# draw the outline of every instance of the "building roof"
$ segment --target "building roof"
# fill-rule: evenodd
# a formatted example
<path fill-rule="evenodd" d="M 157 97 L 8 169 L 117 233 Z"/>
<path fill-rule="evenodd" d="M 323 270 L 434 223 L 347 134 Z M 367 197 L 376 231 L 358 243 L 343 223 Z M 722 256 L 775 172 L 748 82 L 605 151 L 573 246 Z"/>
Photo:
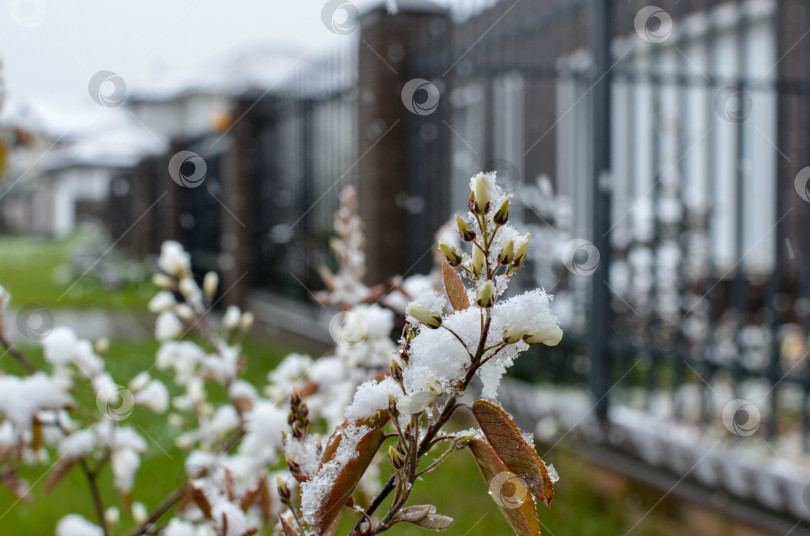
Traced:
<path fill-rule="evenodd" d="M 123 110 L 112 111 L 105 121 L 64 146 L 53 150 L 48 155 L 47 161 L 43 166 L 46 171 L 53 171 L 78 166 L 101 167 L 129 167 L 135 165 L 146 156 L 161 153 L 167 146 L 167 141 L 155 133 L 148 131 Z"/>

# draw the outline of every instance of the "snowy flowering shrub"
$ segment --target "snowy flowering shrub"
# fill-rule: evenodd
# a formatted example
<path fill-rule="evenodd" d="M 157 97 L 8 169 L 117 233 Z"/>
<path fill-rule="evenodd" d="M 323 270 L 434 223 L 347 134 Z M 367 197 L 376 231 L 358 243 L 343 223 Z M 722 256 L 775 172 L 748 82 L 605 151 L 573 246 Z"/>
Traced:
<path fill-rule="evenodd" d="M 316 298 L 338 310 L 329 327 L 336 346 L 319 360 L 297 353 L 286 356 L 260 388 L 243 380 L 248 362 L 241 343 L 255 321 L 252 315 L 230 306 L 217 323 L 212 312 L 219 281 L 215 273 L 206 274 L 200 287 L 192 275 L 189 254 L 176 242 L 164 242 L 153 281 L 158 289 L 148 308 L 156 317 L 154 337 L 161 342 L 153 367 L 171 374 L 175 396 L 146 370 L 121 384 L 105 370 L 106 341 L 89 342 L 66 328 L 56 328 L 42 342 L 46 368 L 35 367 L 3 334 L 3 314 L 10 295 L 0 287 L 0 342 L 28 372 L 25 376 L 0 375 L 0 461 L 4 484 L 22 498 L 29 496 L 28 485 L 18 476 L 20 464 L 54 464 L 45 488 L 53 488 L 73 469 L 81 470 L 88 483 L 96 520 L 67 512 L 55 528 L 57 536 L 94 536 L 160 534 L 167 536 L 243 536 L 274 531 L 284 536 L 333 535 L 344 508 L 360 514 L 350 534 L 378 534 L 401 522 L 439 531 L 454 523 L 431 505 L 407 505 L 414 486 L 457 450 L 470 450 L 511 529 L 521 536 L 540 534 L 535 501 L 550 504 L 557 475 L 538 457 L 531 440 L 495 402 L 500 380 L 519 354 L 535 344 L 557 345 L 562 335 L 545 291 L 537 289 L 506 299 L 505 294 L 511 276 L 523 267 L 530 239 L 508 224 L 509 200 L 491 175 L 477 174 L 471 181 L 470 214 L 456 219 L 456 231 L 440 230 L 439 267 L 431 275 L 391 279 L 389 291 L 365 286 L 362 223 L 357 215 L 354 190 L 345 189 L 335 221 L 336 236 L 331 245 L 339 266 L 336 272 L 321 271 L 328 290 Z M 146 506 L 132 494 L 143 454 L 154 446 L 124 421 L 136 410 L 165 414 L 174 443 L 186 454 L 178 464 L 177 486 L 159 504 Z M 461 408 L 470 412 L 479 426 L 460 432 L 445 429 L 452 415 Z M 481 380 L 480 400 L 461 401 L 474 378 Z M 109 469 L 117 494 L 99 488 L 99 476 Z M 405 325 L 398 344 L 390 339 L 399 314 Z M 378 512 L 390 496 L 386 512 Z"/>
<path fill-rule="evenodd" d="M 539 522 L 535 506 L 537 500 L 549 505 L 557 477 L 552 467 L 547 468 L 528 439 L 494 400 L 502 376 L 520 353 L 533 344 L 556 345 L 563 336 L 544 290 L 533 290 L 508 299 L 503 299 L 510 277 L 523 266 L 530 239 L 508 224 L 509 199 L 495 182 L 494 174 L 479 174 L 471 179 L 470 214 L 457 218 L 458 235 L 469 247 L 466 252 L 443 241 L 438 246 L 446 261 L 443 269 L 444 293 L 428 290 L 407 305 L 407 322 L 387 373 L 361 383 L 344 412 L 345 420 L 334 429 L 317 459 L 314 450 L 302 452 L 300 460 L 290 453 L 297 466 L 293 474 L 300 485 L 300 498 L 291 494 L 286 503 L 290 510 L 280 517 L 284 535 L 332 534 L 344 507 L 361 513 L 352 534 L 379 534 L 399 523 L 410 523 L 433 531 L 451 527 L 453 520 L 436 512 L 434 505 L 406 505 L 416 483 L 439 466 L 453 451 L 469 449 L 477 462 L 495 500 L 514 531 L 521 536 L 539 534 Z M 361 502 L 354 491 L 380 452 L 385 452 L 395 472 L 371 501 Z M 453 413 L 463 406 L 469 409 L 480 427 L 471 430 L 449 433 L 443 430 Z M 482 398 L 466 406 L 459 401 L 476 375 L 483 381 Z M 379 517 L 375 515 L 389 495 L 394 495 L 387 511 Z M 438 457 L 432 456 L 440 444 L 448 445 Z M 306 436 L 305 425 L 299 434 Z"/>

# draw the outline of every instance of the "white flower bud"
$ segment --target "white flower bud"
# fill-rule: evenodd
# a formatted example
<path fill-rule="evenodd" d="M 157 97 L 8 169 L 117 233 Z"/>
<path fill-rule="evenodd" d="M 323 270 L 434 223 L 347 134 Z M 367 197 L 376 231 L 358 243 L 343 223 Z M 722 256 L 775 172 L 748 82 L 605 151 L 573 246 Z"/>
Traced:
<path fill-rule="evenodd" d="M 486 265 L 486 258 L 483 252 L 479 247 L 474 245 L 472 249 L 472 253 L 471 268 L 473 273 L 476 277 L 480 275 L 484 269 Z"/>
<path fill-rule="evenodd" d="M 167 416 L 167 421 L 173 428 L 181 429 L 185 427 L 186 423 L 185 419 L 181 415 L 174 413 L 172 413 Z"/>
<path fill-rule="evenodd" d="M 225 314 L 223 318 L 223 327 L 227 330 L 232 330 L 236 329 L 239 325 L 241 318 L 241 311 L 238 306 L 233 306 L 233 305 L 228 307 Z"/>
<path fill-rule="evenodd" d="M 526 334 L 523 338 L 524 341 L 529 344 L 544 344 L 548 346 L 556 346 L 561 340 L 563 333 L 559 326 L 553 325 L 544 328 L 532 334 Z"/>
<path fill-rule="evenodd" d="M 491 281 L 485 281 L 481 286 L 478 291 L 476 298 L 476 302 L 479 306 L 483 308 L 487 308 L 491 307 L 494 303 L 494 287 Z"/>
<path fill-rule="evenodd" d="M 195 318 L 195 314 L 193 309 L 189 305 L 185 304 L 177 304 L 174 308 L 175 313 L 183 320 L 189 322 Z"/>
<path fill-rule="evenodd" d="M 511 264 L 514 259 L 514 243 L 512 239 L 509 239 L 506 244 L 501 251 L 498 257 L 499 263 L 502 265 L 506 265 Z"/>
<path fill-rule="evenodd" d="M 462 257 L 460 252 L 453 247 L 444 242 L 440 242 L 439 247 L 447 262 L 452 266 L 458 266 L 462 261 Z"/>
<path fill-rule="evenodd" d="M 166 290 L 162 290 L 153 297 L 148 304 L 148 310 L 152 313 L 157 314 L 169 309 L 174 306 L 176 302 L 173 294 Z"/>
<path fill-rule="evenodd" d="M 485 175 L 481 173 L 475 176 L 474 185 L 474 201 L 476 213 L 483 216 L 488 211 L 491 199 L 491 194 L 489 181 Z"/>
<path fill-rule="evenodd" d="M 525 259 L 529 244 L 531 235 L 527 233 L 524 240 L 520 246 L 516 251 L 514 255 L 514 264 L 519 267 L 522 266 Z"/>
<path fill-rule="evenodd" d="M 133 502 L 131 510 L 132 516 L 135 522 L 140 525 L 145 523 L 148 519 L 148 512 L 144 504 L 140 502 Z"/>
<path fill-rule="evenodd" d="M 517 325 L 505 330 L 502 336 L 503 341 L 507 344 L 512 344 L 517 342 L 522 339 L 525 334 L 525 329 L 521 326 Z"/>
<path fill-rule="evenodd" d="M 94 345 L 96 353 L 100 356 L 104 356 L 108 353 L 110 344 L 108 338 L 104 337 L 97 340 Z"/>
<path fill-rule="evenodd" d="M 165 289 L 172 288 L 174 285 L 172 278 L 162 273 L 157 273 L 152 276 L 152 283 L 159 288 Z"/>
<path fill-rule="evenodd" d="M 112 507 L 107 508 L 104 513 L 104 517 L 107 524 L 114 526 L 118 524 L 120 520 L 120 512 L 118 508 L 114 506 L 110 506 Z"/>
<path fill-rule="evenodd" d="M 128 383 L 128 388 L 131 392 L 136 393 L 140 391 L 148 384 L 151 379 L 149 373 L 144 371 L 140 373 Z"/>
<path fill-rule="evenodd" d="M 436 329 L 442 326 L 442 318 L 441 314 L 432 311 L 425 307 L 414 302 L 411 302 L 406 309 L 406 314 L 412 317 L 422 324 L 430 328 Z"/>
<path fill-rule="evenodd" d="M 252 312 L 245 312 L 242 316 L 240 323 L 240 330 L 244 333 L 248 332 L 254 324 L 255 318 Z"/>
<path fill-rule="evenodd" d="M 198 292 L 198 288 L 193 278 L 189 277 L 185 277 L 179 281 L 179 289 L 182 294 L 187 298 L 195 296 Z"/>
<path fill-rule="evenodd" d="M 205 274 L 203 285 L 203 291 L 206 296 L 211 297 L 215 295 L 217 291 L 219 284 L 219 275 L 215 272 L 212 271 Z"/>

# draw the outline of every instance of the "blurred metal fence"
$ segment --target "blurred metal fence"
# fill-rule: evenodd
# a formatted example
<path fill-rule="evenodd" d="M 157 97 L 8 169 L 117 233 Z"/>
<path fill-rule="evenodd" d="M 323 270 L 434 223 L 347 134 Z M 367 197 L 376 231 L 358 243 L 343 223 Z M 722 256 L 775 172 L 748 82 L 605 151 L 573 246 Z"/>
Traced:
<path fill-rule="evenodd" d="M 810 8 L 801 1 L 665 1 L 657 9 L 640 2 L 524 0 L 499 2 L 484 10 L 472 1 L 449 13 L 403 2 L 396 17 L 379 9 L 363 14 L 350 43 L 310 64 L 270 93 L 245 95 L 234 104 L 234 127 L 212 139 L 178 141 L 167 156 L 146 161 L 133 169 L 129 191 L 150 190 L 144 199 L 158 200 L 169 155 L 190 147 L 206 159 L 210 179 L 202 189 L 170 194 L 172 210 L 158 214 L 181 224 L 167 236 L 185 239 L 196 255 L 233 272 L 231 280 L 304 299 L 319 285 L 317 267 L 330 261 L 327 248 L 338 192 L 344 184 L 357 184 L 367 226 L 371 277 L 426 270 L 435 229 L 466 204 L 469 176 L 479 169 L 499 171 L 499 182 L 516 196 L 512 216 L 532 231 L 534 247 L 525 286 L 541 284 L 550 292 L 567 331 L 562 348 L 547 350 L 542 374 L 567 381 L 588 381 L 602 418 L 615 398 L 632 399 L 653 411 L 697 423 L 718 419 L 717 399 L 757 397 L 767 437 L 798 433 L 805 448 L 810 447 L 810 371 L 806 365 L 807 336 L 810 331 L 810 209 L 808 189 L 810 154 Z M 155 244 L 155 230 L 142 232 L 142 243 Z M 190 222 L 194 231 L 183 235 L 182 221 Z M 523 363 L 522 374 L 536 373 Z"/>
<path fill-rule="evenodd" d="M 450 168 L 451 207 L 463 207 L 470 169 L 498 169 L 503 186 L 514 190 L 518 215 L 531 226 L 540 248 L 535 251 L 535 279 L 555 294 L 566 318 L 575 374 L 587 373 L 600 416 L 606 416 L 611 398 L 631 396 L 651 410 L 681 419 L 714 424 L 720 413 L 719 400 L 755 398 L 767 436 L 800 431 L 805 450 L 810 444 L 810 374 L 805 363 L 810 309 L 810 272 L 806 269 L 810 240 L 806 166 L 810 159 L 808 105 L 810 40 L 804 40 L 808 26 L 807 7 L 798 2 L 664 2 L 656 9 L 639 2 L 582 1 L 578 2 L 498 2 L 492 9 L 467 17 L 462 9 L 452 27 L 451 46 L 438 47 L 428 39 L 412 58 L 408 75 L 435 83 L 444 102 L 434 114 L 407 114 L 411 167 L 432 178 Z M 448 137 L 449 150 L 437 150 L 430 137 L 437 128 Z M 428 90 L 416 102 L 430 100 Z"/>

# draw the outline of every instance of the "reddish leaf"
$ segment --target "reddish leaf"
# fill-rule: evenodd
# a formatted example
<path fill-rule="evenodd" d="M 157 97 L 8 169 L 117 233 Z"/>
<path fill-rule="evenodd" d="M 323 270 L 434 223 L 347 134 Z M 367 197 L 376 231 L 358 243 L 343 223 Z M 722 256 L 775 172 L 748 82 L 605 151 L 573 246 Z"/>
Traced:
<path fill-rule="evenodd" d="M 45 485 L 45 491 L 49 492 L 68 474 L 75 464 L 76 460 L 67 460 L 59 463 L 49 477 Z"/>
<path fill-rule="evenodd" d="M 291 525 L 281 516 L 279 516 L 280 523 L 282 528 L 282 536 L 298 536 L 297 532 L 293 529 Z"/>
<path fill-rule="evenodd" d="M 18 499 L 27 501 L 31 500 L 29 485 L 10 469 L 2 472 L 2 482 Z"/>
<path fill-rule="evenodd" d="M 539 500 L 548 506 L 553 498 L 553 485 L 545 465 L 532 446 L 528 444 L 508 414 L 499 407 L 487 401 L 477 401 L 472 406 L 472 411 L 479 425 L 486 436 L 489 443 L 507 467 L 523 481 L 530 492 Z"/>
<path fill-rule="evenodd" d="M 445 262 L 442 269 L 445 289 L 451 304 L 455 310 L 459 311 L 469 308 L 469 302 L 467 293 L 460 276 L 449 264 Z"/>
<path fill-rule="evenodd" d="M 194 502 L 204 515 L 206 519 L 211 520 L 213 519 L 212 514 L 212 507 L 203 490 L 190 483 L 186 487 L 186 491 L 191 501 Z"/>
<path fill-rule="evenodd" d="M 387 412 L 384 419 L 382 414 L 372 419 L 354 422 L 355 427 L 376 425 L 359 440 L 355 448 L 357 455 L 344 464 L 332 482 L 332 486 L 325 494 L 315 520 L 313 528 L 315 533 L 320 536 L 329 534 L 344 505 L 349 501 L 356 486 L 372 461 L 377 451 L 382 444 L 385 436 L 382 427 L 387 419 Z M 349 425 L 348 420 L 336 430 L 325 447 L 321 465 L 328 463 L 335 455 Z"/>
<path fill-rule="evenodd" d="M 511 483 L 514 487 L 511 494 L 504 492 L 510 477 L 515 477 L 490 445 L 485 438 L 474 438 L 468 445 L 490 489 L 490 493 L 509 524 L 517 536 L 536 536 L 540 535 L 539 521 L 534 500 L 531 494 L 525 489 L 521 492 L 519 484 Z"/>
<path fill-rule="evenodd" d="M 274 513 L 272 496 L 266 478 L 260 478 L 259 491 L 260 495 L 258 500 L 261 510 L 263 520 L 268 524 Z"/>

